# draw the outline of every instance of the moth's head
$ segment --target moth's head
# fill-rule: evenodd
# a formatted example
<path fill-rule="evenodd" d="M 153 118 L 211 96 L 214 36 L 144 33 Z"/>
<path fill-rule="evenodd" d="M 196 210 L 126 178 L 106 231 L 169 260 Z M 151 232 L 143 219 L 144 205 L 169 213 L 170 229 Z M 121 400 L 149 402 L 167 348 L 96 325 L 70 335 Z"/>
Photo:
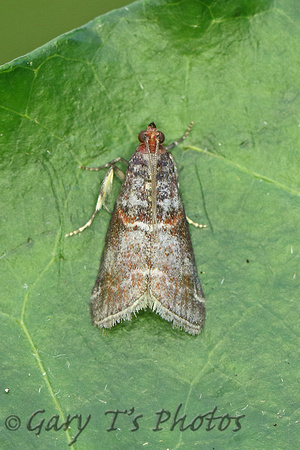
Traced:
<path fill-rule="evenodd" d="M 157 130 L 156 126 L 153 121 L 148 125 L 147 130 L 145 130 L 140 132 L 138 136 L 139 141 L 143 144 L 147 142 L 149 143 L 149 147 L 155 146 L 157 141 L 160 145 L 164 142 L 165 138 L 164 134 L 161 131 Z"/>

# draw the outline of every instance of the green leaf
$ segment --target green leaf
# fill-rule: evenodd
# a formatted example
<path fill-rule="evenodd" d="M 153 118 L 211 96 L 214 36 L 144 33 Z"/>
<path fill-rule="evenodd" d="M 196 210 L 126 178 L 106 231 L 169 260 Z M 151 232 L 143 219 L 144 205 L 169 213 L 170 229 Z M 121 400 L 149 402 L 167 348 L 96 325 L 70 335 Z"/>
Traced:
<path fill-rule="evenodd" d="M 278 449 L 295 447 L 299 402 L 297 380 L 299 373 L 299 237 L 300 207 L 299 148 L 300 80 L 298 62 L 300 11 L 297 0 L 259 1 L 138 1 L 97 19 L 4 66 L 0 69 L 1 217 L 1 401 L 1 448 L 64 448 L 78 432 L 76 417 L 67 432 L 55 429 L 55 414 L 60 416 L 57 427 L 73 415 L 81 414 L 83 424 L 90 413 L 91 419 L 76 441 L 75 448 L 186 448 Z M 78 165 L 99 166 L 119 156 L 129 159 L 138 144 L 137 135 L 153 120 L 169 142 L 180 138 L 192 119 L 196 124 L 184 145 L 174 150 L 186 212 L 192 220 L 208 224 L 208 230 L 190 229 L 197 265 L 207 301 L 207 321 L 202 335 L 195 337 L 176 329 L 151 311 L 140 312 L 132 321 L 120 324 L 104 333 L 91 326 L 88 307 L 91 288 L 95 281 L 110 215 L 104 209 L 85 233 L 65 239 L 63 235 L 83 225 L 93 212 L 103 174 L 80 171 Z M 197 416 L 214 410 L 219 419 L 197 418 L 191 427 L 181 431 Z M 161 409 L 169 411 L 159 431 L 153 431 Z M 177 417 L 187 416 L 171 430 L 177 407 L 182 402 Z M 112 410 L 128 411 L 119 415 L 111 432 Z M 120 186 L 117 180 L 108 206 L 112 206 Z M 235 421 L 226 417 L 244 414 L 237 432 Z M 132 433 L 134 416 L 141 414 L 138 430 Z M 18 424 L 12 413 L 22 420 L 18 431 L 7 429 Z M 29 424 L 29 416 L 40 410 Z"/>

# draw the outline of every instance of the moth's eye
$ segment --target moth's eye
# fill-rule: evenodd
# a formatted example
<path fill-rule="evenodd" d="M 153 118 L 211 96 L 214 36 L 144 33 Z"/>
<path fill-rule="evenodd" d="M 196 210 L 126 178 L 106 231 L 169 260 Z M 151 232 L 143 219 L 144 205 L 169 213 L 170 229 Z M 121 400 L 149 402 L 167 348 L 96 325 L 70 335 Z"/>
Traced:
<path fill-rule="evenodd" d="M 164 134 L 160 131 L 157 133 L 159 133 L 158 136 L 160 143 L 163 143 L 165 139 L 165 138 Z"/>
<path fill-rule="evenodd" d="M 138 136 L 139 141 L 143 143 L 144 142 L 145 142 L 147 136 L 146 131 L 141 131 Z"/>

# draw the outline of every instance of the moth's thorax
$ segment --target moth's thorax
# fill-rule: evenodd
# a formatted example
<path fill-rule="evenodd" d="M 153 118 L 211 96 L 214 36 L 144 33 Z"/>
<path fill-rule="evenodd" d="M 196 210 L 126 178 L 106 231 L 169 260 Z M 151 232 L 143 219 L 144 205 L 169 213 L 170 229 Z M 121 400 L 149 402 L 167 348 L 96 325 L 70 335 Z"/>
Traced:
<path fill-rule="evenodd" d="M 178 188 L 177 173 L 170 153 L 166 152 L 157 155 L 155 175 L 157 188 L 154 194 L 151 181 L 151 171 L 149 158 L 149 154 L 135 152 L 132 156 L 129 162 L 125 180 L 122 187 L 122 192 L 117 201 L 118 209 L 123 212 L 118 215 L 124 226 L 131 226 L 136 225 L 146 231 L 146 225 L 149 226 L 148 230 L 150 236 L 153 223 L 153 202 L 155 201 L 156 208 L 155 215 L 155 219 L 157 223 L 167 224 L 173 221 L 176 216 L 182 212 L 183 208 Z M 154 162 L 155 155 L 151 153 L 150 157 Z"/>
<path fill-rule="evenodd" d="M 134 178 L 135 180 L 139 179 L 141 184 L 148 184 L 151 180 L 151 165 L 156 163 L 155 170 L 155 176 L 157 183 L 163 182 L 164 183 L 171 184 L 175 181 L 177 187 L 176 170 L 174 166 L 174 162 L 170 153 L 164 150 L 156 155 L 151 152 L 150 155 L 145 152 L 140 152 L 138 149 L 132 156 L 129 161 L 126 178 Z M 128 188 L 135 190 L 136 186 L 135 183 L 130 182 Z"/>
<path fill-rule="evenodd" d="M 148 141 L 150 153 L 155 153 L 156 149 L 156 141 L 155 139 L 151 139 Z M 136 151 L 142 153 L 148 153 L 148 151 L 145 143 L 141 143 L 137 148 Z M 158 154 L 162 154 L 167 152 L 166 151 L 163 146 L 162 144 L 159 144 L 158 150 Z"/>

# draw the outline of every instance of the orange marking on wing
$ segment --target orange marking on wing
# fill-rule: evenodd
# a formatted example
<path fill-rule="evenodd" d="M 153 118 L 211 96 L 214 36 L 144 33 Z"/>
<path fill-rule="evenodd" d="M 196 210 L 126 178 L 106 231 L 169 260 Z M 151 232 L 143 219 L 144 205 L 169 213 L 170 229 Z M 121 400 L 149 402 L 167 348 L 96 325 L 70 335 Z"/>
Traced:
<path fill-rule="evenodd" d="M 131 217 L 126 215 L 122 209 L 120 207 L 117 211 L 117 215 L 120 220 L 121 221 L 126 225 L 131 224 L 133 224 L 137 221 L 136 216 Z"/>
<path fill-rule="evenodd" d="M 162 224 L 174 226 L 178 224 L 178 222 L 182 222 L 183 214 L 181 210 L 179 213 L 173 216 L 170 216 L 162 222 L 164 223 Z"/>

